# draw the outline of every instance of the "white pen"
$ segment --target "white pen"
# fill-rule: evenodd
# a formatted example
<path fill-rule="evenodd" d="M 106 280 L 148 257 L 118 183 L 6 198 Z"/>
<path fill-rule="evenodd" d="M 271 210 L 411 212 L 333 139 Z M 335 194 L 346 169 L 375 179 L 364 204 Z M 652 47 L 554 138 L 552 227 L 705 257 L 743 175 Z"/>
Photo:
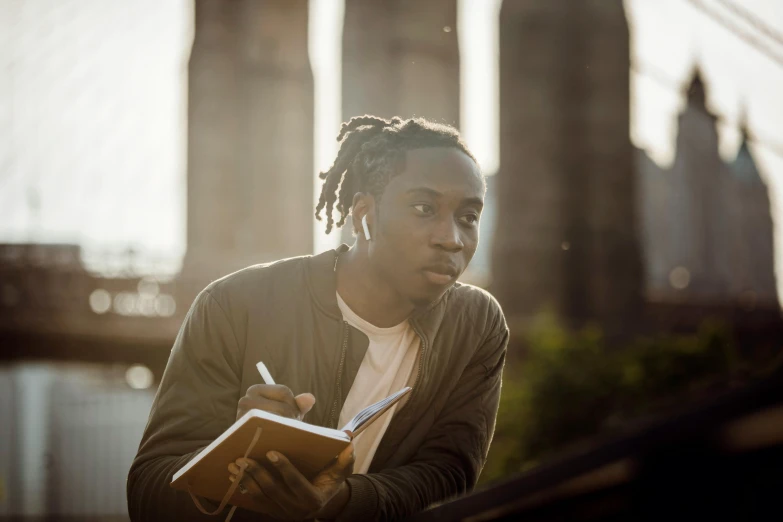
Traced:
<path fill-rule="evenodd" d="M 265 383 L 265 384 L 274 386 L 275 382 L 264 363 L 259 361 L 256 365 L 257 369 Z"/>

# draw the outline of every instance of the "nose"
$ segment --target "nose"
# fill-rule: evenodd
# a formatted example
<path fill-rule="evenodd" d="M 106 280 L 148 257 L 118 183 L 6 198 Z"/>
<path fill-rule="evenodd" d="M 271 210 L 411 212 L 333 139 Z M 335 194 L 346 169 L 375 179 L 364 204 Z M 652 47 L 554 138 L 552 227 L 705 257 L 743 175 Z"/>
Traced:
<path fill-rule="evenodd" d="M 448 218 L 439 221 L 435 228 L 431 237 L 431 245 L 449 252 L 459 252 L 464 249 L 464 244 L 462 240 L 460 230 L 454 219 Z"/>

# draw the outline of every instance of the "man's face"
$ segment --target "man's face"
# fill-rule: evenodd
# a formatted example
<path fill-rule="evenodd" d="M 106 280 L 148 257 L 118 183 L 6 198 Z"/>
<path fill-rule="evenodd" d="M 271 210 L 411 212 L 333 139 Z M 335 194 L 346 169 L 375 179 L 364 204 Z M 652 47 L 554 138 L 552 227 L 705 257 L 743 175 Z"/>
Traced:
<path fill-rule="evenodd" d="M 479 237 L 478 223 L 483 204 L 485 187 L 477 165 L 465 153 L 453 148 L 426 148 L 406 151 L 406 169 L 389 181 L 376 208 L 376 220 L 369 252 L 371 261 L 378 273 L 391 282 L 400 293 L 418 305 L 430 302 L 440 297 L 456 280 L 465 269 L 475 253 Z"/>

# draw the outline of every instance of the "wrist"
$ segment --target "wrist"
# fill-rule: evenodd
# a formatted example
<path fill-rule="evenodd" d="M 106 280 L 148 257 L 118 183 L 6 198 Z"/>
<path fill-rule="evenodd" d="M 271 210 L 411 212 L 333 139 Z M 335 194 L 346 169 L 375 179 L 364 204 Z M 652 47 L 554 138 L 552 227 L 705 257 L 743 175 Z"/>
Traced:
<path fill-rule="evenodd" d="M 340 486 L 337 492 L 327 503 L 316 516 L 317 519 L 322 520 L 326 520 L 333 519 L 339 516 L 342 512 L 350 499 L 350 488 L 348 485 L 347 481 L 343 481 Z"/>

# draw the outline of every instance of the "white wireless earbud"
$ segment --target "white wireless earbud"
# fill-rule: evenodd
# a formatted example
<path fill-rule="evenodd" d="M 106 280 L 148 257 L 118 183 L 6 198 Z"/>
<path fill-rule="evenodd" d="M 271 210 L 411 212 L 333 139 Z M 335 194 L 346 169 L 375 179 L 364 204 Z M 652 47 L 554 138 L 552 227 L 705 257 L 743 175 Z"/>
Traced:
<path fill-rule="evenodd" d="M 367 215 L 365 214 L 361 220 L 362 226 L 366 240 L 371 240 L 371 238 L 369 230 L 367 223 Z"/>

